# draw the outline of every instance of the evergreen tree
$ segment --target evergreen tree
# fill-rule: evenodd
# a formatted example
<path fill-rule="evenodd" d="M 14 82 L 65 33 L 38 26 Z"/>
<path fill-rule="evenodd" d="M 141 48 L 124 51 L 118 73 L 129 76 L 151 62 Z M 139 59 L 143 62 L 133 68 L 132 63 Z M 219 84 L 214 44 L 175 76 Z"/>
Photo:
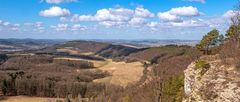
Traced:
<path fill-rule="evenodd" d="M 215 46 L 219 43 L 222 38 L 219 34 L 219 31 L 217 29 L 213 29 L 213 30 L 207 33 L 207 35 L 204 35 L 202 39 L 199 43 L 199 44 L 196 45 L 196 48 L 200 49 L 198 50 L 203 50 L 204 52 L 204 54 L 209 54 L 209 51 L 211 47 Z"/>

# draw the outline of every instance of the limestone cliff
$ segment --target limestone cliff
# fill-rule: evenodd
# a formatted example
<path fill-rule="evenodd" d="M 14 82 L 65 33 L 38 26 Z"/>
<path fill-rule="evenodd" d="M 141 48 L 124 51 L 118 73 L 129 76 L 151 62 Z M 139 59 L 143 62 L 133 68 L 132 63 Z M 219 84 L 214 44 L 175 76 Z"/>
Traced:
<path fill-rule="evenodd" d="M 183 102 L 240 102 L 240 71 L 237 71 L 236 68 L 230 65 L 226 65 L 222 63 L 220 59 L 216 56 L 205 56 L 194 62 L 190 64 L 186 70 L 184 72 L 185 76 L 184 83 L 185 98 L 184 98 Z"/>

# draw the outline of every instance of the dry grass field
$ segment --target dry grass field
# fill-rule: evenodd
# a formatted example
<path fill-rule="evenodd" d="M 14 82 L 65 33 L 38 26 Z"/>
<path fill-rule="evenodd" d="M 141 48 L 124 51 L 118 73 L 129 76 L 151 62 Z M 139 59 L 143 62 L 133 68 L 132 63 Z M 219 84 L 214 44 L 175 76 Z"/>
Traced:
<path fill-rule="evenodd" d="M 141 77 L 143 75 L 143 71 L 144 69 L 142 63 L 138 62 L 129 63 L 121 62 L 114 62 L 110 59 L 108 59 L 108 64 L 99 68 L 100 69 L 104 71 L 111 73 L 111 76 L 105 78 L 93 80 L 96 82 L 109 82 L 110 84 L 119 85 L 125 87 L 129 84 L 137 82 Z"/>
<path fill-rule="evenodd" d="M 106 59 L 106 61 L 102 61 L 86 60 L 94 63 L 94 67 L 96 67 L 98 69 L 109 72 L 111 75 L 111 76 L 99 79 L 94 80 L 94 82 L 100 82 L 107 83 L 111 84 L 118 85 L 125 87 L 129 84 L 137 82 L 141 77 L 143 75 L 143 71 L 144 69 L 142 63 L 138 62 L 129 63 L 123 62 L 115 62 L 110 59 Z M 74 58 L 60 57 L 58 58 L 54 58 L 57 59 L 74 60 L 83 60 L 87 61 L 84 59 Z"/>

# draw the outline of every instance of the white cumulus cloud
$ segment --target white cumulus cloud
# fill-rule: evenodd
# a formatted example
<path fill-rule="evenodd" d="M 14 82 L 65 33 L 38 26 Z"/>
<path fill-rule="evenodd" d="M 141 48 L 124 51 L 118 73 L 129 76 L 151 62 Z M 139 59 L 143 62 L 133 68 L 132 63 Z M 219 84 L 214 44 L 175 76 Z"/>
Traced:
<path fill-rule="evenodd" d="M 98 21 L 118 21 L 116 22 L 122 21 L 126 21 L 130 19 L 133 13 L 133 11 L 129 9 L 121 8 L 116 8 L 118 9 L 112 8 L 108 8 L 110 9 L 104 9 L 98 10 L 95 16 L 95 19 Z"/>
<path fill-rule="evenodd" d="M 18 31 L 21 26 L 20 24 L 16 23 L 15 24 L 13 23 L 7 22 L 9 21 L 4 21 L 0 20 L 0 27 L 4 29 L 1 30 L 9 30 L 14 31 Z"/>
<path fill-rule="evenodd" d="M 8 22 L 3 22 L 3 26 L 9 26 L 11 24 Z"/>
<path fill-rule="evenodd" d="M 121 8 L 110 8 L 106 9 L 106 8 L 98 10 L 97 10 L 96 14 L 92 15 L 79 15 L 77 14 L 73 15 L 71 21 L 74 22 L 89 21 L 93 21 L 97 22 L 102 25 L 107 26 L 120 26 L 124 24 L 134 25 L 141 24 L 145 24 L 146 19 L 149 18 L 154 17 L 154 14 L 152 13 L 148 10 L 142 7 L 138 7 L 133 10 L 131 9 L 125 8 L 119 7 Z"/>
<path fill-rule="evenodd" d="M 66 31 L 68 28 L 68 24 L 58 24 L 55 26 L 49 26 L 52 28 L 57 31 Z"/>
<path fill-rule="evenodd" d="M 154 17 L 154 14 L 149 11 L 150 10 L 145 9 L 142 7 L 137 7 L 135 10 L 135 15 L 133 16 L 144 18 L 150 17 Z"/>
<path fill-rule="evenodd" d="M 151 27 L 157 27 L 158 26 L 158 22 L 151 22 L 146 24 L 148 25 L 146 26 Z"/>
<path fill-rule="evenodd" d="M 71 28 L 71 30 L 75 31 L 82 30 L 86 30 L 88 28 L 86 26 L 82 26 L 79 24 L 74 24 Z"/>
<path fill-rule="evenodd" d="M 172 8 L 169 12 L 170 14 L 178 16 L 199 16 L 200 14 L 200 13 L 196 7 L 188 6 L 189 7 L 183 6 L 185 7 Z"/>
<path fill-rule="evenodd" d="M 171 25 L 175 27 L 205 27 L 209 26 L 204 20 L 198 19 L 194 19 L 196 20 L 190 19 L 192 20 L 187 20 L 182 22 L 176 23 L 178 22 L 172 22 Z"/>
<path fill-rule="evenodd" d="M 146 20 L 143 18 L 139 17 L 136 17 L 132 18 L 129 22 L 130 26 L 131 25 L 137 26 L 142 25 L 146 23 Z"/>
<path fill-rule="evenodd" d="M 171 15 L 169 12 L 165 12 L 163 13 L 159 12 L 158 15 L 159 19 L 160 19 L 165 22 L 182 22 L 181 18 L 175 15 Z"/>
<path fill-rule="evenodd" d="M 63 9 L 57 6 L 54 6 L 46 10 L 40 11 L 39 15 L 41 16 L 48 17 L 52 17 L 63 16 L 67 16 L 71 14 L 69 10 L 64 8 Z"/>
<path fill-rule="evenodd" d="M 102 21 L 98 23 L 101 25 L 103 25 L 107 27 L 118 26 L 120 26 L 126 24 L 126 22 L 118 21 Z"/>
<path fill-rule="evenodd" d="M 163 12 L 159 12 L 158 15 L 159 19 L 160 19 L 165 22 L 180 22 L 184 21 L 181 19 L 184 17 L 191 17 L 200 16 L 200 13 L 196 7 L 188 6 L 189 7 L 183 6 L 185 7 L 179 7 L 170 9 L 169 11 Z"/>

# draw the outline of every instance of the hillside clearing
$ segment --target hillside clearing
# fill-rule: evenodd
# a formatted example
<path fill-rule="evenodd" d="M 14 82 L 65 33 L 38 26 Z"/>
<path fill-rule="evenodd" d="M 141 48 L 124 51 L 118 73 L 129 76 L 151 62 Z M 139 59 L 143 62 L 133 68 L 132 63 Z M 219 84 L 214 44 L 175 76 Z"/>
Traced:
<path fill-rule="evenodd" d="M 143 71 L 144 69 L 142 63 L 138 62 L 129 63 L 121 62 L 113 62 L 112 60 L 108 59 L 108 64 L 99 68 L 100 69 L 107 72 L 111 73 L 112 76 L 109 76 L 109 78 L 105 78 L 93 80 L 96 82 L 106 82 L 106 81 L 110 83 L 111 84 L 117 85 L 125 87 L 130 84 L 133 83 L 137 82 L 141 77 L 143 75 Z"/>
<path fill-rule="evenodd" d="M 122 61 L 120 62 L 115 62 L 111 59 L 107 59 L 104 61 L 87 60 L 83 59 L 75 58 L 60 57 L 58 58 L 54 58 L 56 59 L 73 60 L 83 60 L 88 61 L 94 63 L 94 67 L 96 67 L 96 69 L 100 69 L 100 70 L 109 72 L 112 75 L 104 78 L 94 80 L 94 82 L 97 82 L 111 84 L 117 85 L 125 87 L 130 84 L 133 83 L 137 82 L 142 77 L 144 68 L 142 63 L 138 62 L 127 63 Z M 79 72 L 79 70 L 76 71 Z M 92 70 L 94 70 L 93 68 Z"/>

